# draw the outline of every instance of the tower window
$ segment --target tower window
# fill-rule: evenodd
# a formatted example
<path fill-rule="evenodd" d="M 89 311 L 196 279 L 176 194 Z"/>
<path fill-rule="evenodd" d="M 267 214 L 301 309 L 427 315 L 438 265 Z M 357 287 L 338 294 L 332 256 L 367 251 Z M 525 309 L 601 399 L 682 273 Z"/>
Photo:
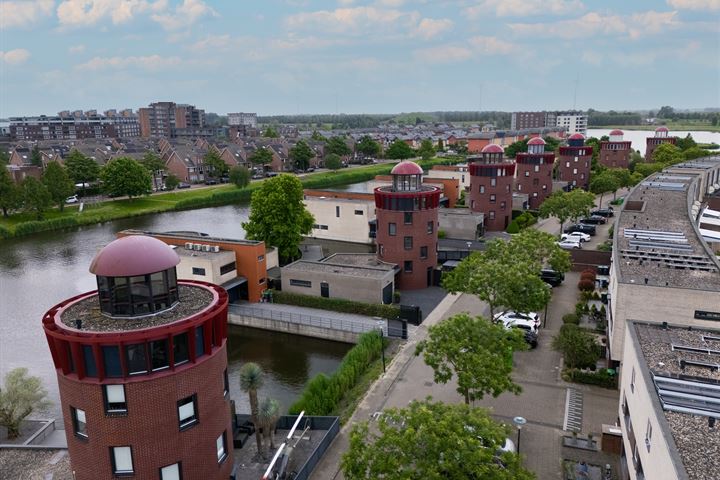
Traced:
<path fill-rule="evenodd" d="M 160 480 L 182 480 L 180 463 L 177 463 L 160 468 Z"/>
<path fill-rule="evenodd" d="M 87 439 L 88 437 L 86 425 L 86 415 L 85 411 L 77 408 L 71 407 L 71 413 L 73 425 L 74 434 L 82 438 Z"/>
<path fill-rule="evenodd" d="M 111 447 L 111 456 L 112 470 L 114 474 L 119 476 L 124 475 L 130 475 L 134 474 L 132 455 L 132 451 L 130 446 L 121 446 L 117 447 Z"/>
<path fill-rule="evenodd" d="M 127 403 L 126 401 L 124 385 L 103 385 L 103 394 L 105 406 L 105 412 L 108 414 L 127 413 Z"/>
<path fill-rule="evenodd" d="M 411 236 L 408 236 L 404 237 L 404 249 L 407 250 L 411 250 L 413 247 L 413 237 Z"/>
<path fill-rule="evenodd" d="M 192 395 L 177 402 L 179 425 L 181 431 L 186 429 L 198 423 L 197 406 L 197 394 Z"/>
<path fill-rule="evenodd" d="M 389 223 L 388 226 L 388 234 L 391 236 L 395 236 L 397 232 L 395 223 Z"/>
<path fill-rule="evenodd" d="M 216 447 L 218 463 L 222 463 L 227 457 L 226 437 L 224 430 L 223 432 L 216 440 Z"/>

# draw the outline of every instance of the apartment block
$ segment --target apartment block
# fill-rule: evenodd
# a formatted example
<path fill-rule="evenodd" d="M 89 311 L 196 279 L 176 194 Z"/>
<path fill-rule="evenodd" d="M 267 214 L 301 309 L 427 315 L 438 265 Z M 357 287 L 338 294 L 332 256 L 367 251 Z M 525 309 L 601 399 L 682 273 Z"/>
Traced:
<path fill-rule="evenodd" d="M 54 116 L 24 117 L 13 117 L 9 119 L 10 139 L 16 141 L 69 140 L 76 140 L 94 138 L 100 139 L 109 138 L 127 138 L 140 136 L 141 131 L 137 116 L 105 116 L 99 115 L 92 110 L 78 115 L 71 115 L 67 112 L 60 112 L 62 115 Z"/>
<path fill-rule="evenodd" d="M 227 113 L 228 123 L 229 126 L 247 126 L 253 129 L 257 128 L 257 113 L 248 113 L 240 112 L 238 113 Z"/>

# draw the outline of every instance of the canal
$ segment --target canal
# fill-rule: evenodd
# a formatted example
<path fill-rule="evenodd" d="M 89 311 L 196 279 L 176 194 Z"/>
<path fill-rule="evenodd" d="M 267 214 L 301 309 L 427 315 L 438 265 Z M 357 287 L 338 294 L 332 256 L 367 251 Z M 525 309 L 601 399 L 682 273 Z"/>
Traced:
<path fill-rule="evenodd" d="M 92 259 L 98 250 L 116 238 L 114 233 L 129 228 L 157 231 L 176 230 L 202 231 L 214 236 L 245 238 L 241 223 L 247 220 L 249 209 L 246 204 L 159 214 L 115 221 L 68 231 L 51 232 L 0 242 L 0 376 L 17 367 L 26 367 L 31 374 L 41 378 L 54 405 L 49 413 L 56 418 L 61 418 L 56 376 L 41 324 L 42 315 L 52 306 L 67 298 L 96 288 L 95 278 L 88 270 Z M 261 365 L 267 375 L 265 385 L 260 391 L 260 397 L 270 396 L 277 399 L 286 410 L 310 378 L 320 372 L 332 373 L 352 345 L 232 326 L 229 333 L 228 352 L 232 399 L 236 400 L 238 412 L 248 411 L 246 397 L 238 387 L 238 371 L 243 362 L 254 361 Z"/>

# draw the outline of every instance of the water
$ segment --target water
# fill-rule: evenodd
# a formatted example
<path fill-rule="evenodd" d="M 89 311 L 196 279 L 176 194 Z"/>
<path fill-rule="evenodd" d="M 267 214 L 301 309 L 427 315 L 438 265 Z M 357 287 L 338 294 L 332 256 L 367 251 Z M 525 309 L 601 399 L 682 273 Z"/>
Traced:
<path fill-rule="evenodd" d="M 116 238 L 114 233 L 130 228 L 154 231 L 175 230 L 202 231 L 214 236 L 244 239 L 244 232 L 240 224 L 247 219 L 249 207 L 240 205 L 159 214 L 115 221 L 68 231 L 51 232 L 28 237 L 0 242 L 0 376 L 17 367 L 27 367 L 32 375 L 39 376 L 48 390 L 54 405 L 50 415 L 60 417 L 56 375 L 41 324 L 42 315 L 52 306 L 67 298 L 96 288 L 95 278 L 88 270 L 91 261 L 97 251 Z M 237 373 L 243 361 L 257 361 L 267 372 L 266 385 L 260 392 L 261 397 L 268 395 L 279 400 L 285 409 L 290 405 L 309 378 L 318 373 L 333 371 L 351 345 L 271 332 L 231 327 L 229 338 L 229 374 L 231 378 L 231 395 L 237 402 L 239 411 L 247 411 L 245 396 L 238 388 Z"/>
<path fill-rule="evenodd" d="M 623 129 L 624 135 L 622 139 L 632 141 L 631 147 L 635 150 L 639 150 L 642 155 L 645 155 L 646 143 L 646 138 L 655 136 L 654 130 L 631 130 Z M 670 136 L 676 136 L 680 138 L 685 138 L 690 133 L 692 137 L 697 143 L 715 143 L 720 144 L 720 132 L 696 131 L 679 131 L 671 130 L 669 133 Z M 599 138 L 604 135 L 609 135 L 610 129 L 588 129 L 587 133 L 587 137 L 594 137 Z"/>

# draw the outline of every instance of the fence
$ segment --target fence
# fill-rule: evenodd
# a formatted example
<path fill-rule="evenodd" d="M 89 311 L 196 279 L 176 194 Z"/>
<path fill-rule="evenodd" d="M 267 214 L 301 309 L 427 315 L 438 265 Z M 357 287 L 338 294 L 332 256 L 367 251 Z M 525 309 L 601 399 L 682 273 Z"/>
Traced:
<path fill-rule="evenodd" d="M 336 436 L 339 432 L 339 417 L 311 416 L 312 417 L 305 417 L 310 419 L 310 430 L 326 430 L 325 434 L 318 445 L 302 466 L 295 474 L 294 480 L 307 480 L 315 467 Z M 290 429 L 298 416 L 282 416 L 277 425 L 277 429 Z"/>

